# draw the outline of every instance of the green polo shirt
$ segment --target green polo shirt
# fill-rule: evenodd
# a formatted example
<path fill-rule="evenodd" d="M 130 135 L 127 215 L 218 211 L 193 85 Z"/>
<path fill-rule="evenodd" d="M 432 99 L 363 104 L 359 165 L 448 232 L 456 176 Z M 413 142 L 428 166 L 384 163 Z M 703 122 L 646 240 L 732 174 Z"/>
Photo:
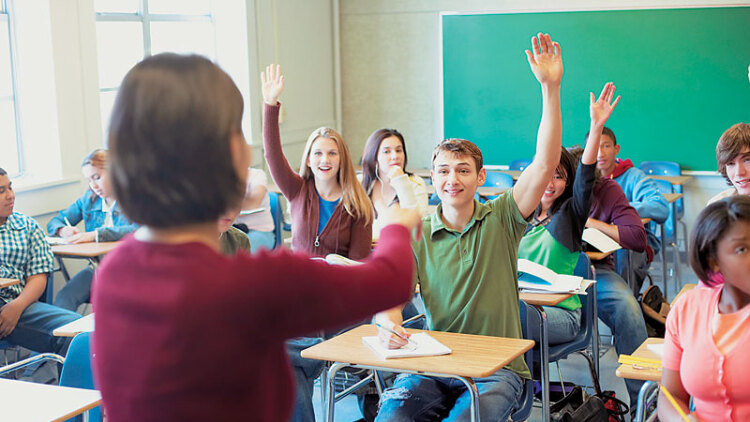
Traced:
<path fill-rule="evenodd" d="M 416 264 L 416 282 L 420 284 L 420 289 L 425 305 L 429 326 L 432 330 L 513 338 L 522 338 L 519 310 L 519 298 L 517 282 L 517 260 L 518 246 L 528 222 L 521 216 L 510 190 L 484 205 L 475 200 L 474 215 L 462 232 L 448 229 L 441 219 L 442 205 L 438 206 L 437 211 L 424 219 L 421 239 L 414 244 Z M 531 376 L 522 356 L 510 363 L 507 367 L 525 379 Z"/>

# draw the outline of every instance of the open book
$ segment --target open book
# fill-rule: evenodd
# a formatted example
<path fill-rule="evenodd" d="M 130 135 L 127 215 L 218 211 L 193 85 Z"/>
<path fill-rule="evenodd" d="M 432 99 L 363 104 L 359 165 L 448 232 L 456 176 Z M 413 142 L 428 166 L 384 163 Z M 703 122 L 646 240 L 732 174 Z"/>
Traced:
<path fill-rule="evenodd" d="M 425 332 L 421 332 L 409 336 L 410 344 L 398 349 L 389 349 L 380 342 L 377 336 L 362 337 L 363 342 L 383 359 L 411 357 L 436 356 L 449 354 L 453 351 Z"/>
<path fill-rule="evenodd" d="M 609 253 L 622 248 L 621 245 L 611 238 L 599 230 L 594 228 L 587 228 L 583 231 L 582 240 L 583 240 L 603 253 Z"/>
<path fill-rule="evenodd" d="M 585 294 L 585 289 L 591 284 L 589 280 L 584 280 L 582 277 L 571 275 L 558 274 L 544 266 L 525 259 L 518 259 L 518 284 L 520 289 L 529 292 L 552 293 L 568 293 Z"/>
<path fill-rule="evenodd" d="M 325 258 L 319 257 L 314 257 L 310 259 L 324 261 L 329 264 L 334 265 L 344 265 L 349 266 L 356 265 L 360 265 L 363 263 L 358 261 L 352 260 L 348 258 L 338 254 L 328 254 Z"/>

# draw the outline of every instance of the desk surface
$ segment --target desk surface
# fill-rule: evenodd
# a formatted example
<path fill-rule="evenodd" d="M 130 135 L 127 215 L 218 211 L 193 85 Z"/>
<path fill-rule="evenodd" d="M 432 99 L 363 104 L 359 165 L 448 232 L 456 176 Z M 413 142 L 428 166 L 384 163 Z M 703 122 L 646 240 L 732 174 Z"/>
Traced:
<path fill-rule="evenodd" d="M 63 421 L 80 414 L 99 405 L 101 401 L 101 395 L 99 391 L 26 382 L 14 380 L 0 379 L 0 396 L 3 402 L 2 409 L 3 420 L 18 422 Z"/>
<path fill-rule="evenodd" d="M 655 179 L 664 180 L 668 181 L 674 185 L 682 185 L 686 183 L 691 180 L 694 176 L 676 176 L 654 175 L 648 175 L 648 177 Z"/>
<path fill-rule="evenodd" d="M 117 247 L 121 242 L 91 242 L 89 243 L 69 244 L 52 246 L 52 250 L 55 255 L 72 257 L 93 258 L 104 255 Z"/>
<path fill-rule="evenodd" d="M 0 278 L 0 288 L 3 288 L 19 284 L 21 280 L 16 279 L 2 278 Z"/>
<path fill-rule="evenodd" d="M 660 382 L 662 373 L 661 366 L 657 369 L 635 369 L 633 365 L 625 364 L 621 364 L 616 371 L 617 377 L 648 381 L 653 381 Z M 648 349 L 647 344 L 664 344 L 664 338 L 649 338 L 631 355 L 636 357 L 661 360 L 661 356 L 654 352 Z"/>
<path fill-rule="evenodd" d="M 307 358 L 363 365 L 387 369 L 417 371 L 448 374 L 474 378 L 486 377 L 503 367 L 533 347 L 534 341 L 530 340 L 483 336 L 433 331 L 427 331 L 431 336 L 452 349 L 452 354 L 437 356 L 391 359 L 383 359 L 362 342 L 362 337 L 378 335 L 375 325 L 363 325 L 302 351 L 301 356 Z M 406 329 L 407 332 L 416 333 L 424 330 Z"/>
<path fill-rule="evenodd" d="M 538 293 L 520 292 L 519 296 L 521 300 L 530 305 L 553 306 L 558 304 L 572 296 L 572 294 L 564 293 Z"/>
<path fill-rule="evenodd" d="M 679 199 L 682 198 L 683 194 L 679 193 L 667 193 L 663 195 L 669 204 L 673 203 Z"/>
<path fill-rule="evenodd" d="M 87 332 L 94 332 L 94 313 L 90 314 L 64 325 L 53 330 L 53 335 L 60 337 L 73 337 L 80 333 Z"/>

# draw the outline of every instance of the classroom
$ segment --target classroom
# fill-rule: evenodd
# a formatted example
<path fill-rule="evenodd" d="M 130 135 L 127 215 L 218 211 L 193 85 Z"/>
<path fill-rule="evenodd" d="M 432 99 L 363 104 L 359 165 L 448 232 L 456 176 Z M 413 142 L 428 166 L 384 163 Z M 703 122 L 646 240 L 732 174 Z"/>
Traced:
<path fill-rule="evenodd" d="M 428 176 L 438 154 L 432 151 L 444 138 L 465 138 L 479 146 L 487 172 L 507 170 L 512 159 L 533 160 L 543 135 L 538 118 L 549 111 L 542 107 L 535 73 L 529 72 L 524 50 L 532 48 L 529 40 L 542 30 L 558 41 L 554 31 L 545 27 L 558 25 L 571 44 L 560 41 L 566 75 L 557 83 L 562 95 L 562 147 L 583 146 L 588 128 L 585 98 L 592 92 L 592 105 L 600 91 L 607 105 L 613 101 L 609 125 L 617 135 L 621 158 L 632 158 L 636 168 L 642 161 L 677 161 L 686 182 L 679 182 L 681 224 L 676 227 L 689 230 L 674 241 L 675 245 L 649 257 L 651 279 L 664 290 L 666 302 L 672 302 L 685 285 L 692 285 L 700 281 L 691 268 L 691 256 L 687 245 L 696 222 L 708 217 L 702 213 L 710 199 L 732 186 L 717 169 L 716 145 L 723 132 L 735 123 L 750 122 L 750 42 L 739 39 L 736 47 L 722 44 L 721 51 L 731 51 L 735 56 L 716 63 L 697 54 L 696 62 L 677 67 L 682 69 L 667 75 L 657 74 L 664 66 L 642 67 L 631 72 L 622 68 L 630 63 L 614 50 L 608 58 L 608 46 L 574 44 L 587 42 L 591 34 L 576 26 L 579 15 L 619 34 L 645 16 L 652 18 L 663 12 L 683 22 L 698 21 L 721 40 L 721 29 L 743 24 L 740 20 L 722 20 L 716 9 L 735 11 L 750 24 L 750 4 L 747 1 L 661 0 L 660 2 L 572 0 L 562 3 L 544 0 L 0 0 L 0 108 L 4 124 L 0 129 L 0 148 L 4 151 L 0 167 L 6 170 L 15 192 L 15 205 L 10 206 L 30 219 L 34 219 L 48 236 L 63 236 L 67 226 L 79 226 L 76 232 L 89 232 L 82 219 L 70 222 L 68 212 L 85 190 L 94 202 L 98 193 L 92 181 L 99 178 L 96 150 L 111 149 L 110 113 L 119 106 L 114 102 L 127 71 L 148 55 L 162 52 L 197 53 L 206 56 L 228 74 L 245 103 L 240 126 L 248 145 L 250 165 L 257 173 L 248 173 L 266 180 L 281 200 L 278 205 L 253 201 L 253 207 L 242 205 L 243 214 L 249 209 L 269 208 L 271 213 L 279 205 L 293 231 L 274 228 L 274 234 L 249 239 L 249 245 L 269 240 L 272 248 L 277 231 L 287 240 L 283 247 L 316 255 L 320 236 L 324 249 L 329 247 L 322 235 L 325 219 L 317 232 L 304 233 L 298 228 L 318 218 L 318 208 L 313 211 L 298 205 L 306 202 L 289 196 L 290 190 L 309 190 L 306 186 L 290 188 L 279 163 L 286 159 L 293 170 L 297 170 L 303 156 L 313 162 L 311 133 L 332 139 L 344 137 L 347 153 L 341 153 L 342 164 L 338 172 L 362 171 L 370 135 L 378 128 L 394 128 L 403 135 L 402 144 L 408 147 L 408 170 L 425 176 L 428 194 L 435 191 Z M 80 291 L 62 293 L 72 303 L 69 314 L 56 316 L 67 323 L 75 313 L 91 314 L 91 278 L 100 264 L 106 264 L 103 248 L 87 256 L 55 250 L 55 261 L 45 296 L 51 301 L 69 282 L 81 276 L 89 282 L 82 297 Z M 365 194 L 374 202 L 377 194 L 357 183 L 334 188 L 347 206 L 344 216 L 371 216 L 376 231 L 382 229 L 373 213 L 385 215 L 377 204 L 363 212 L 355 198 Z M 661 133 L 654 112 L 661 107 L 676 109 L 678 113 L 694 108 L 690 102 L 698 95 L 710 95 L 716 86 L 725 100 L 705 99 L 710 112 L 692 114 L 683 122 L 671 122 Z M 642 416 L 636 393 L 645 380 L 654 404 L 660 379 L 636 378 L 639 383 L 619 382 L 618 398 L 631 407 L 633 420 Z M 492 49 L 492 40 L 455 35 L 455 29 L 505 35 L 515 27 L 527 29 L 529 22 L 541 22 L 540 27 L 522 34 L 512 33 L 525 41 Z M 628 97 L 639 78 L 651 77 L 647 84 L 659 85 L 659 78 L 669 79 L 667 90 L 682 91 L 677 98 L 645 98 L 644 93 Z M 540 389 L 544 391 L 527 420 L 549 420 L 550 372 L 556 372 L 553 365 L 543 365 Z M 315 381 L 313 420 L 323 420 L 325 412 L 333 412 L 332 392 L 325 389 L 325 377 Z M 424 250 L 415 248 L 417 281 L 426 297 L 438 290 L 425 280 L 438 271 L 432 268 L 422 271 L 423 259 L 432 253 L 431 245 Z M 617 355 L 636 355 L 641 349 L 620 353 L 613 329 L 607 339 L 611 348 L 608 379 L 616 379 Z M 92 243 L 117 241 L 137 227 L 126 218 L 121 224 L 128 229 L 106 234 L 94 229 Z M 322 219 L 329 193 L 325 185 L 312 184 L 312 198 L 320 201 Z M 577 371 L 583 374 L 574 378 L 593 392 L 588 367 L 583 363 L 563 371 Z M 353 245 L 341 253 L 356 261 L 370 255 L 373 237 L 368 235 L 364 253 L 355 252 Z M 592 63 L 590 81 L 587 70 L 576 65 L 590 51 L 598 56 L 591 62 L 614 63 L 595 68 Z M 670 130 L 679 138 L 655 142 L 652 138 L 639 139 L 639 129 L 667 137 Z M 350 420 L 372 420 L 350 399 L 342 405 L 353 408 Z M 535 334 L 544 362 L 549 363 L 544 328 Z M 510 105 L 486 106 L 493 96 L 508 94 Z M 438 318 L 430 314 L 430 306 L 451 308 L 437 299 L 427 301 L 427 319 L 434 323 Z M 649 42 L 649 28 L 622 43 Z M 680 420 L 683 404 L 664 414 L 663 420 Z M 498 63 L 505 72 L 505 62 L 514 62 L 514 69 L 496 76 L 491 70 Z M 386 216 L 384 221 L 408 226 L 406 216 Z M 116 205 L 103 201 L 102 208 L 111 227 L 112 209 Z M 680 371 L 667 371 L 677 375 L 678 401 L 687 393 L 679 379 Z M 384 245 L 396 244 L 399 237 L 386 229 Z M 5 358 L 4 364 L 13 364 L 4 350 L 9 345 L 0 338 L 0 354 Z M 510 132 L 496 131 L 509 122 L 523 122 Z M 655 54 L 661 48 L 659 39 L 644 48 Z M 196 162 L 195 172 L 209 174 L 213 169 Z M 586 300 L 578 303 L 578 319 L 586 312 Z M 42 413 L 23 420 L 54 420 Z M 709 276 L 721 265 L 713 255 Z M 654 221 L 651 227 L 656 239 L 662 226 Z M 431 212 L 440 200 L 437 192 L 430 201 Z M 524 349 L 507 362 L 523 361 Z M 327 219 L 339 202 L 326 205 Z M 374 380 L 370 390 L 379 392 L 381 381 Z M 679 40 L 670 40 L 667 48 L 673 52 Z M 382 312 L 393 304 L 383 296 Z M 298 414 L 299 403 L 295 403 L 295 420 L 306 420 Z M 316 343 L 299 342 L 299 351 Z M 370 361 L 361 363 L 365 369 L 378 366 Z M 532 215 L 521 210 L 519 217 L 528 220 Z M 322 368 L 322 361 L 338 361 L 320 358 L 321 368 L 341 369 L 335 365 Z M 620 66 L 612 78 L 605 71 Z M 532 312 L 537 308 L 542 316 L 542 305 L 528 306 Z M 495 121 L 491 113 L 508 113 Z M 416 313 L 425 312 L 425 304 L 418 304 Z M 123 193 L 127 184 L 122 183 L 114 188 Z M 458 374 L 459 379 L 484 376 Z M 617 88 L 601 87 L 611 80 Z M 522 119 L 512 114 L 520 110 L 525 114 Z M 0 305 L 9 300 L 0 293 Z M 266 413 L 257 417 L 275 421 Z M 0 314 L 0 334 L 5 331 Z M 280 71 L 268 65 L 281 64 Z M 738 66 L 727 71 L 727 63 Z M 467 23 L 466 16 L 478 19 Z M 403 319 L 408 309 L 403 309 Z"/>

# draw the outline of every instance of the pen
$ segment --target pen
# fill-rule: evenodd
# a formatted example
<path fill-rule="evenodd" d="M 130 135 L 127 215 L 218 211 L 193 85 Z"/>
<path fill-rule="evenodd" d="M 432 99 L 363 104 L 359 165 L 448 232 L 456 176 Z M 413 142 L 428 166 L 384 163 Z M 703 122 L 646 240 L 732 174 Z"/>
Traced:
<path fill-rule="evenodd" d="M 407 341 L 407 343 L 413 345 L 411 346 L 416 347 L 418 346 L 416 342 L 398 333 L 394 330 L 390 328 L 384 326 L 379 323 L 376 323 L 376 326 L 383 329 L 400 338 L 403 340 Z"/>
<path fill-rule="evenodd" d="M 660 389 L 671 404 L 677 411 L 683 420 L 689 422 L 689 420 L 687 416 L 671 394 L 664 386 L 660 384 L 659 387 Z"/>
<path fill-rule="evenodd" d="M 62 212 L 63 211 L 59 211 L 60 216 L 62 217 L 67 226 L 72 227 L 72 225 L 68 219 Z"/>

